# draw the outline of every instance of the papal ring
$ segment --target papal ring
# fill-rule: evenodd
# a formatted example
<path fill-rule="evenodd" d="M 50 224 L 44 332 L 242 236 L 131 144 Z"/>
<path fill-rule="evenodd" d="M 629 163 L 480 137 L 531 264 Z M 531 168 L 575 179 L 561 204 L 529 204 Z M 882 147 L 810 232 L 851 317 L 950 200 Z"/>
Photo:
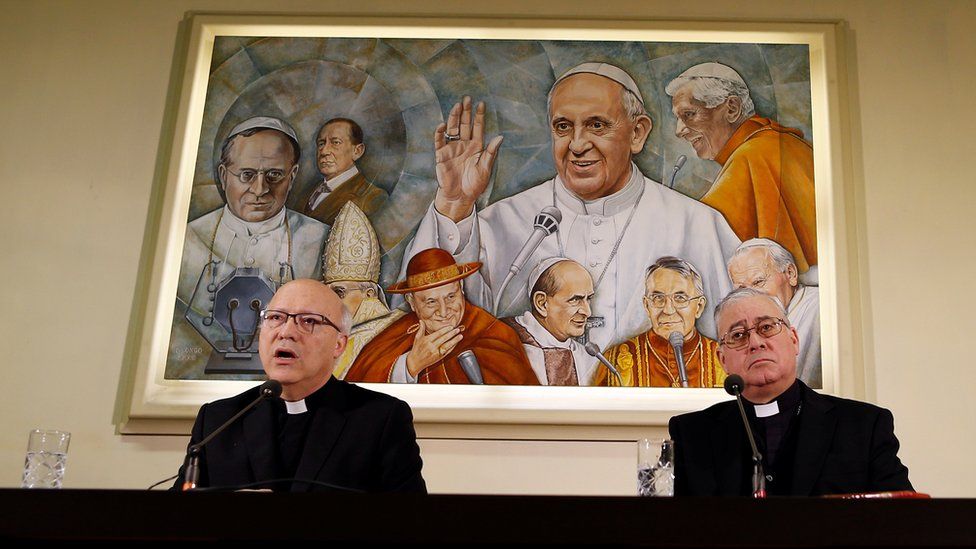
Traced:
<path fill-rule="evenodd" d="M 439 354 L 441 355 L 445 355 L 446 353 L 446 352 L 442 347 L 438 347 Z"/>
<path fill-rule="evenodd" d="M 461 139 L 460 134 L 453 135 L 445 133 L 445 140 L 448 141 L 456 141 Z"/>

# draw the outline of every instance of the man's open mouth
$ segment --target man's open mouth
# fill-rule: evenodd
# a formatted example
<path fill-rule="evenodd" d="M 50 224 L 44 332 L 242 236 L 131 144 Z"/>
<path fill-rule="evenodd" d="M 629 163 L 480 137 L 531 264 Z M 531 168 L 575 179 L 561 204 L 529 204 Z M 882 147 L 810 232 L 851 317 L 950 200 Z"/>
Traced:
<path fill-rule="evenodd" d="M 275 353 L 275 358 L 279 358 L 292 359 L 297 358 L 297 354 L 290 350 L 286 349 L 278 349 Z"/>

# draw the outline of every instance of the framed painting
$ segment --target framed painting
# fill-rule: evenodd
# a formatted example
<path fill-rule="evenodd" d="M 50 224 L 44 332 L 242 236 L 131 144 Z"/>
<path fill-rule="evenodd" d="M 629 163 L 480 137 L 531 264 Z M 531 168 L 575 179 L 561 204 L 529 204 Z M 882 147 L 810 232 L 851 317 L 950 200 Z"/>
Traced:
<path fill-rule="evenodd" d="M 171 142 L 163 144 L 168 166 L 158 182 L 158 235 L 146 276 L 145 314 L 133 368 L 128 419 L 191 418 L 203 402 L 238 393 L 264 378 L 257 350 L 262 311 L 278 286 L 296 278 L 316 278 L 333 287 L 350 310 L 352 333 L 335 375 L 406 399 L 420 422 L 591 425 L 659 425 L 675 414 L 724 400 L 713 307 L 735 286 L 752 286 L 780 299 L 801 336 L 798 376 L 827 393 L 858 396 L 861 378 L 852 264 L 847 257 L 846 157 L 838 31 L 836 24 L 309 17 L 192 15 L 184 22 L 187 40 Z M 434 357 L 419 360 L 412 349 L 447 332 Z"/>

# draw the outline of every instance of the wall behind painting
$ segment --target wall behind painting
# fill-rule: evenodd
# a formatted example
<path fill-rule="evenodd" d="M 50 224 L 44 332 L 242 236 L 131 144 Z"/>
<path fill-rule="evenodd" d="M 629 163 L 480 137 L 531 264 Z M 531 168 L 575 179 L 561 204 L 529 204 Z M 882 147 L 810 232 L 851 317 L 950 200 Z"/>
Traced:
<path fill-rule="evenodd" d="M 0 486 L 18 486 L 27 432 L 32 427 L 64 428 L 73 432 L 66 486 L 141 488 L 176 471 L 186 441 L 183 437 L 116 436 L 112 420 L 143 242 L 178 25 L 186 11 L 393 14 L 437 14 L 444 2 L 361 1 L 352 5 L 329 1 L 19 1 L 1 0 L 0 5 L 0 188 L 4 215 L 0 221 L 0 255 L 5 274 L 0 289 L 0 337 L 5 389 L 0 402 Z M 723 1 L 531 2 L 501 0 L 483 4 L 452 4 L 455 14 L 497 16 L 578 16 L 768 20 L 846 20 L 848 26 L 854 172 L 853 205 L 860 278 L 868 399 L 894 410 L 902 451 L 917 488 L 939 496 L 976 496 L 976 482 L 968 466 L 976 449 L 976 416 L 969 405 L 976 370 L 971 366 L 974 300 L 969 274 L 976 269 L 976 185 L 969 162 L 975 157 L 973 91 L 976 87 L 976 13 L 971 2 L 862 1 L 808 2 L 757 1 L 735 8 Z M 633 445 L 623 442 L 478 441 L 425 439 L 422 444 L 430 488 L 439 492 L 626 494 L 633 490 Z"/>

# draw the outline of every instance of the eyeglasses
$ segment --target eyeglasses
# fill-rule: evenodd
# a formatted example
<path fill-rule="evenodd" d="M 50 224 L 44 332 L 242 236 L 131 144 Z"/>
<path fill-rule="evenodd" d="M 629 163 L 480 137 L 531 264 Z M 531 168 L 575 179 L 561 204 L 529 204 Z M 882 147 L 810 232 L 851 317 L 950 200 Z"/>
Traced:
<path fill-rule="evenodd" d="M 312 334 L 316 326 L 325 325 L 334 328 L 337 332 L 342 333 L 341 329 L 337 325 L 321 314 L 313 313 L 287 313 L 283 311 L 265 309 L 261 311 L 260 316 L 262 320 L 262 326 L 273 329 L 283 326 L 289 318 L 294 318 L 296 327 L 302 332 L 306 334 Z"/>
<path fill-rule="evenodd" d="M 749 332 L 754 331 L 760 336 L 765 339 L 773 337 L 779 334 L 783 331 L 783 327 L 787 325 L 784 320 L 776 318 L 769 318 L 761 321 L 751 328 L 738 327 L 731 330 L 726 334 L 720 338 L 721 344 L 732 350 L 737 350 L 743 348 L 748 345 L 749 339 Z"/>
<path fill-rule="evenodd" d="M 646 297 L 654 308 L 664 308 L 669 297 L 676 308 L 681 309 L 687 308 L 690 302 L 705 297 L 701 295 L 690 297 L 683 293 L 668 294 L 658 293 L 654 293 Z"/>
<path fill-rule="evenodd" d="M 284 170 L 274 168 L 266 170 L 256 170 L 248 168 L 242 169 L 240 173 L 236 173 L 228 168 L 225 169 L 238 178 L 242 183 L 247 184 L 251 183 L 259 174 L 263 174 L 266 182 L 270 185 L 276 184 L 284 180 L 287 174 Z"/>

